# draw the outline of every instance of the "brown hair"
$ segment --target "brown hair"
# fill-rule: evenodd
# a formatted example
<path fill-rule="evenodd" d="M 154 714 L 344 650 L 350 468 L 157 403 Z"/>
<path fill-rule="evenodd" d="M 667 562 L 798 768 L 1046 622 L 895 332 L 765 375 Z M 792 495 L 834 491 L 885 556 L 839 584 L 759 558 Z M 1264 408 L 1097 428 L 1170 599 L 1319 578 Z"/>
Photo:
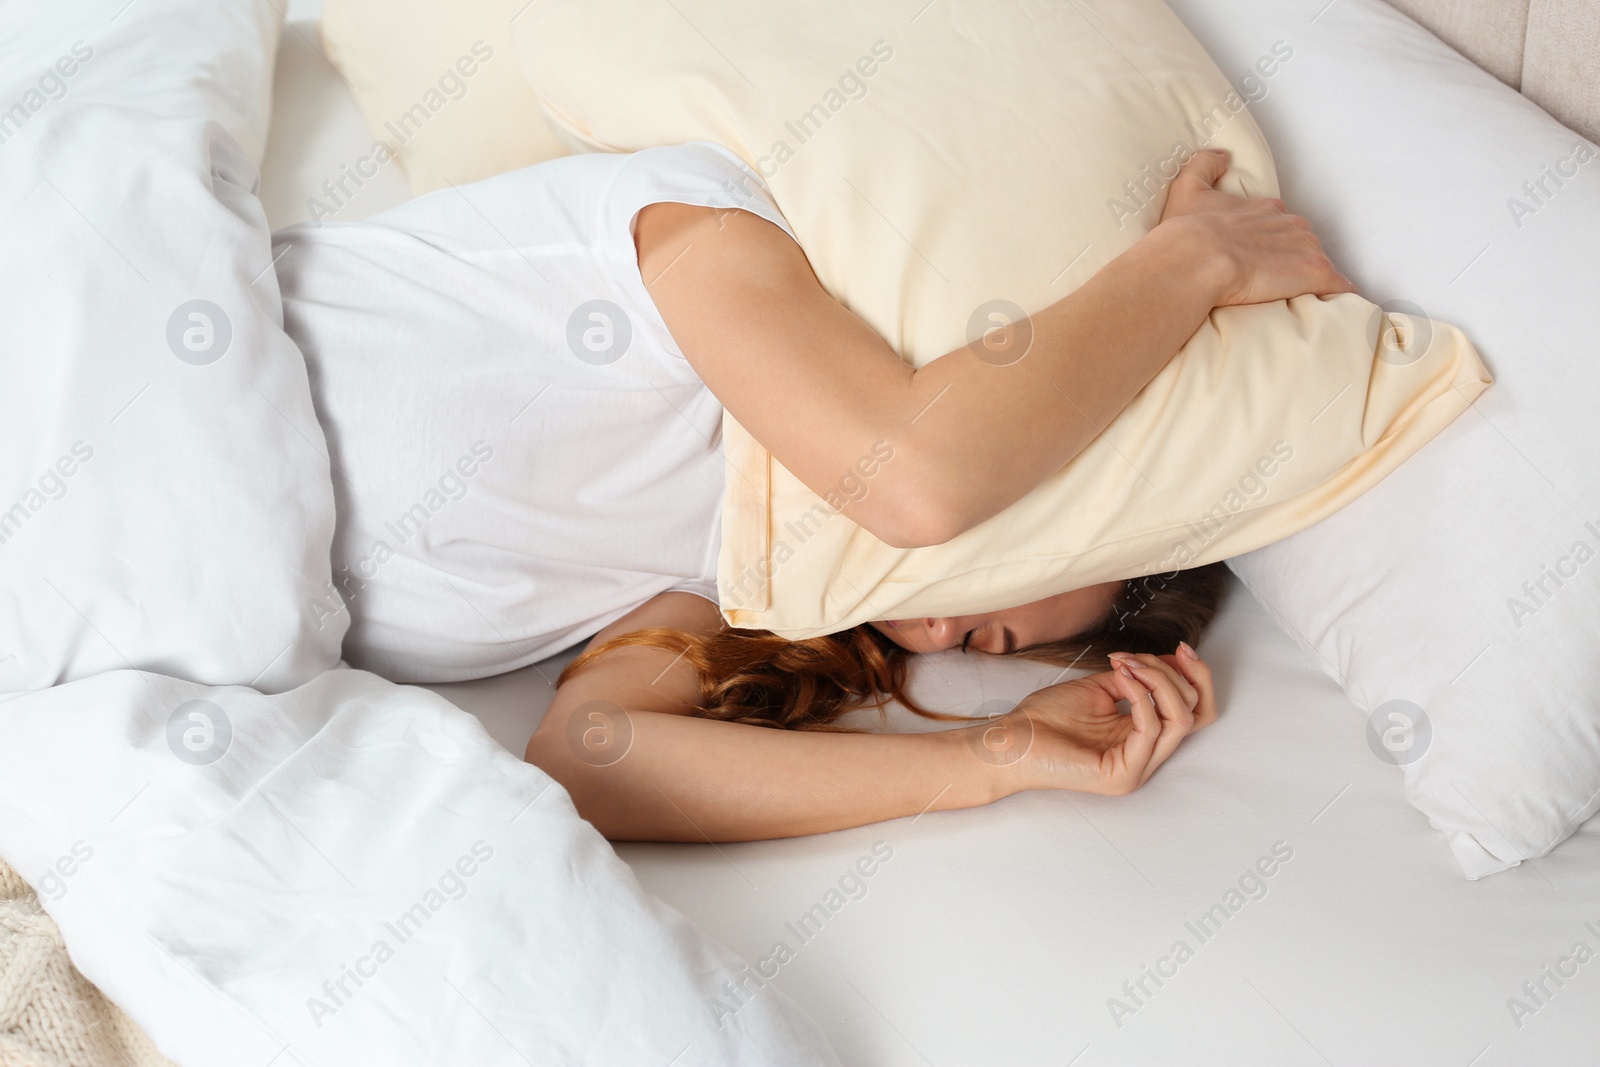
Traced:
<path fill-rule="evenodd" d="M 849 711 L 897 702 L 919 715 L 940 720 L 963 720 L 965 716 L 949 715 L 921 707 L 904 692 L 912 654 L 867 624 L 833 634 L 791 641 L 768 631 L 724 628 L 703 636 L 669 628 L 652 628 L 630 633 L 584 651 L 561 673 L 558 685 L 586 669 L 609 651 L 624 646 L 647 646 L 681 654 L 700 674 L 701 700 L 693 714 L 720 720 L 787 729 L 842 730 L 833 722 Z M 1065 667 L 1106 668 L 1111 651 L 1170 654 L 1182 640 L 1194 646 L 1218 609 L 1226 583 L 1223 565 L 1214 565 L 1127 580 L 1099 625 L 1065 640 L 1022 648 L 1012 654 Z"/>

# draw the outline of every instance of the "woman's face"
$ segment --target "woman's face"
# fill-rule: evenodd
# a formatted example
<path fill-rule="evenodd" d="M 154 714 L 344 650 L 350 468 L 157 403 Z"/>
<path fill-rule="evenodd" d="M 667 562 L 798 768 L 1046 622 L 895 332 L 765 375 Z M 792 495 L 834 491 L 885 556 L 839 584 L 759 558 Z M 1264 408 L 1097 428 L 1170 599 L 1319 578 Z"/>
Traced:
<path fill-rule="evenodd" d="M 1114 581 L 1071 591 L 1021 606 L 986 613 L 963 616 L 876 621 L 869 623 L 896 643 L 912 652 L 927 653 L 959 647 L 965 642 L 968 648 L 1001 655 L 1026 647 L 1069 639 L 1101 623 L 1107 616 L 1124 582 Z"/>

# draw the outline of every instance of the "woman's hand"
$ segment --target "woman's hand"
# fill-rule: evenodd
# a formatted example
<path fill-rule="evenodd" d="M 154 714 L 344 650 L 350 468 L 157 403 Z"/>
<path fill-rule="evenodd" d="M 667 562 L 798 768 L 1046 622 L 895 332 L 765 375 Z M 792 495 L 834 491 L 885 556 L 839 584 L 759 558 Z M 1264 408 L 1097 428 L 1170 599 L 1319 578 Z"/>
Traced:
<path fill-rule="evenodd" d="M 1173 656 L 1115 654 L 1114 669 L 1030 693 L 1012 712 L 990 724 L 971 728 L 974 751 L 997 768 L 997 777 L 1011 790 L 1054 788 L 1106 795 L 1125 795 L 1142 785 L 1192 731 L 1215 721 L 1217 715 L 1211 669 L 1185 645 Z M 1132 714 L 1118 710 L 1118 701 L 1127 701 Z"/>
<path fill-rule="evenodd" d="M 1229 154 L 1218 149 L 1197 152 L 1181 169 L 1171 183 L 1159 227 L 1187 228 L 1213 253 L 1223 275 L 1222 296 L 1216 306 L 1265 302 L 1308 294 L 1322 295 L 1355 291 L 1354 286 L 1331 264 L 1306 218 L 1286 213 L 1283 201 L 1275 198 L 1241 198 L 1214 188 L 1229 167 Z"/>

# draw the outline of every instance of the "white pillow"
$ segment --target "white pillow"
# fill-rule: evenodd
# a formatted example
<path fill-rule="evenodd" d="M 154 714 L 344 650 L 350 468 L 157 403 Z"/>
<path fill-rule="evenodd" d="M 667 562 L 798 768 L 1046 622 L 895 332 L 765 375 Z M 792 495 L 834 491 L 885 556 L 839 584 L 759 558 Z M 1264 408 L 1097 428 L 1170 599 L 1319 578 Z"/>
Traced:
<path fill-rule="evenodd" d="M 125 108 L 65 101 L 31 119 L 0 151 L 0 217 L 7 219 L 6 250 L 0 257 L 0 415 L 6 442 L 0 465 L 0 693 L 39 688 L 130 666 L 213 684 L 250 684 L 269 692 L 293 688 L 338 662 L 344 619 L 319 622 L 312 607 L 329 586 L 334 509 L 326 447 L 313 411 L 304 360 L 284 331 L 267 225 L 255 195 L 256 167 L 220 125 L 202 118 L 160 118 Z"/>
<path fill-rule="evenodd" d="M 168 117 L 215 118 L 240 144 L 253 162 L 261 162 L 270 120 L 272 74 L 281 23 L 279 9 L 269 0 L 78 0 L 66 4 L 47 0 L 14 0 L 0 9 L 0 145 L 16 135 L 20 129 L 69 104 L 110 103 Z"/>
<path fill-rule="evenodd" d="M 1408 797 L 1446 837 L 1466 875 L 1476 878 L 1548 852 L 1600 806 L 1600 421 L 1600 375 L 1595 338 L 1600 337 L 1600 152 L 1378 0 L 1341 0 L 1308 25 L 1303 11 L 1264 0 L 1170 0 L 1225 69 L 1247 69 L 1280 38 L 1295 47 L 1252 110 L 1272 144 L 1286 200 L 1320 222 L 1331 256 L 1373 300 L 1400 295 L 1469 332 L 1499 381 L 1468 413 L 1366 495 L 1305 532 L 1233 561 L 1235 571 L 1371 716 L 1369 736 L 1378 757 L 1404 764 Z"/>

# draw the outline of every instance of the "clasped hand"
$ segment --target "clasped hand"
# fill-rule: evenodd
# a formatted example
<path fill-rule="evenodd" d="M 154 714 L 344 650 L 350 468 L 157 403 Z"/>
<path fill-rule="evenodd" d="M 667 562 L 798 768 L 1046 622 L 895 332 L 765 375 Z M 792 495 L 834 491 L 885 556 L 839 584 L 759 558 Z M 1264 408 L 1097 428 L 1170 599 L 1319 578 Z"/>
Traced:
<path fill-rule="evenodd" d="M 1041 689 L 1029 695 L 1010 713 L 984 725 L 970 728 L 973 748 L 995 771 L 1003 793 L 1032 789 L 1051 788 L 1106 795 L 1125 795 L 1140 787 L 1192 732 L 1215 721 L 1217 714 L 1213 680 L 1209 667 L 1185 643 L 1172 655 L 1113 653 L 1113 669 Z"/>
<path fill-rule="evenodd" d="M 1215 188 L 1229 168 L 1229 155 L 1222 150 L 1203 150 L 1186 162 L 1171 183 L 1158 229 L 1186 229 L 1209 254 L 1205 260 L 1217 268 L 1216 306 L 1266 302 L 1308 294 L 1327 295 L 1356 291 L 1350 281 L 1332 265 L 1308 219 L 1288 213 L 1281 198 L 1239 197 Z"/>

